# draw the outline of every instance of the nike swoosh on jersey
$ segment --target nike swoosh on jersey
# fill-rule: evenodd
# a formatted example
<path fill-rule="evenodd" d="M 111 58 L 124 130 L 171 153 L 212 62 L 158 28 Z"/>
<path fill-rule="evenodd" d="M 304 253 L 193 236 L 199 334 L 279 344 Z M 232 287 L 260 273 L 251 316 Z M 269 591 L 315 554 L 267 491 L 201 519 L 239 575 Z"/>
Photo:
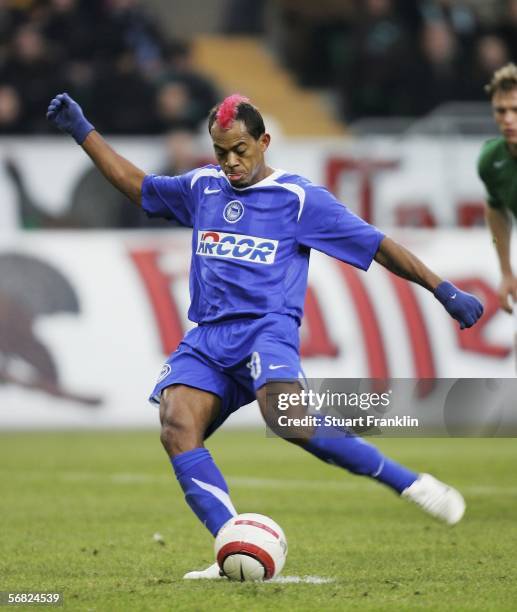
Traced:
<path fill-rule="evenodd" d="M 276 370 L 276 369 L 288 367 L 288 366 L 283 364 L 279 365 L 276 365 L 270 364 L 269 367 L 270 370 Z"/>
<path fill-rule="evenodd" d="M 496 168 L 500 168 L 505 164 L 507 160 L 502 159 L 504 160 L 499 160 L 494 162 L 493 165 Z"/>
<path fill-rule="evenodd" d="M 210 189 L 209 187 L 205 187 L 204 192 L 204 194 L 208 195 L 213 194 L 219 193 L 222 190 L 220 189 Z"/>

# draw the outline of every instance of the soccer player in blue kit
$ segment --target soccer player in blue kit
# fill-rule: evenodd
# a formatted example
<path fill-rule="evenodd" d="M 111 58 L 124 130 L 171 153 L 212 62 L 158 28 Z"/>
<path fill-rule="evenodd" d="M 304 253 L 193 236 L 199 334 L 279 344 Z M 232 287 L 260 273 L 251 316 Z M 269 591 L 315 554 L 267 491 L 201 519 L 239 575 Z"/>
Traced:
<path fill-rule="evenodd" d="M 171 219 L 193 229 L 189 319 L 199 324 L 187 334 L 165 364 L 150 399 L 160 405 L 161 440 L 190 507 L 213 535 L 236 513 L 224 478 L 203 443 L 235 410 L 257 398 L 264 419 L 274 431 L 324 461 L 379 481 L 449 525 L 461 520 L 466 505 L 460 493 L 428 474 L 419 474 L 382 455 L 377 448 L 349 432 L 323 426 L 280 428 L 275 403 L 267 400 L 281 393 L 298 393 L 303 373 L 300 362 L 298 329 L 302 318 L 311 247 L 366 271 L 373 259 L 394 273 L 431 291 L 462 329 L 474 325 L 484 310 L 478 299 L 437 276 L 412 253 L 352 213 L 323 188 L 298 175 L 269 167 L 264 159 L 270 140 L 260 113 L 246 98 L 232 94 L 209 113 L 208 126 L 218 164 L 205 166 L 176 177 L 148 175 L 113 150 L 86 119 L 79 105 L 64 93 L 52 99 L 46 117 L 60 129 L 72 135 L 108 180 L 149 215 Z M 184 578 L 220 578 L 217 563 L 204 570 L 189 572 Z M 303 416 L 292 406 L 285 415 Z"/>

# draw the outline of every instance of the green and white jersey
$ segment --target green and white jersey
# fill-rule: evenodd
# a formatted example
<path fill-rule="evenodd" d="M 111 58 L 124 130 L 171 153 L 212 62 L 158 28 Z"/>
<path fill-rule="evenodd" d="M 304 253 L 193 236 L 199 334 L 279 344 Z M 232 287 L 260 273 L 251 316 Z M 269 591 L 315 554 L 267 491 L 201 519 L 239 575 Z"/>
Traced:
<path fill-rule="evenodd" d="M 517 158 L 511 155 L 504 138 L 501 137 L 489 140 L 483 145 L 478 162 L 478 173 L 485 186 L 487 193 L 487 202 L 490 207 L 497 208 L 507 208 L 517 218 Z"/>

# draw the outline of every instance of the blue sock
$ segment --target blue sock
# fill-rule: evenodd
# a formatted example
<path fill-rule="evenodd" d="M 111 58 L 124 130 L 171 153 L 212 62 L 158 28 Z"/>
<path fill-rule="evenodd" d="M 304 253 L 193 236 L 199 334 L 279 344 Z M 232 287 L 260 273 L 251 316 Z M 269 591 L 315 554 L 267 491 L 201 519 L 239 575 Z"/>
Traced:
<path fill-rule="evenodd" d="M 369 476 L 389 486 L 400 493 L 409 486 L 418 478 L 417 474 L 386 457 L 375 447 L 351 432 L 339 430 L 328 426 L 320 425 L 316 430 L 314 435 L 304 448 L 324 461 L 346 469 L 355 474 Z"/>
<path fill-rule="evenodd" d="M 208 450 L 204 448 L 196 448 L 171 458 L 171 462 L 178 480 L 185 494 L 186 501 L 197 516 L 215 537 L 220 529 L 233 515 L 234 517 L 237 513 L 230 499 L 227 485 L 221 473 L 214 462 Z"/>

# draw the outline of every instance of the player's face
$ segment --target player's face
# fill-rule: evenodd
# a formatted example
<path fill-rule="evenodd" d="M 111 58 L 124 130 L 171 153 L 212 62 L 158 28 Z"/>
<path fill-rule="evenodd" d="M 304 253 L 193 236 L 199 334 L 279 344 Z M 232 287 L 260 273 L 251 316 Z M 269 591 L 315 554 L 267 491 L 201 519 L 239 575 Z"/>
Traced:
<path fill-rule="evenodd" d="M 249 134 L 243 121 L 234 121 L 230 129 L 224 130 L 215 123 L 212 128 L 211 133 L 215 154 L 218 162 L 233 186 L 238 187 L 244 187 L 255 184 L 267 176 L 268 172 L 264 158 L 264 154 L 270 142 L 270 134 L 263 134 L 257 141 Z"/>
<path fill-rule="evenodd" d="M 502 134 L 510 146 L 517 147 L 517 87 L 508 91 L 497 91 L 492 98 L 492 106 L 495 120 Z"/>

